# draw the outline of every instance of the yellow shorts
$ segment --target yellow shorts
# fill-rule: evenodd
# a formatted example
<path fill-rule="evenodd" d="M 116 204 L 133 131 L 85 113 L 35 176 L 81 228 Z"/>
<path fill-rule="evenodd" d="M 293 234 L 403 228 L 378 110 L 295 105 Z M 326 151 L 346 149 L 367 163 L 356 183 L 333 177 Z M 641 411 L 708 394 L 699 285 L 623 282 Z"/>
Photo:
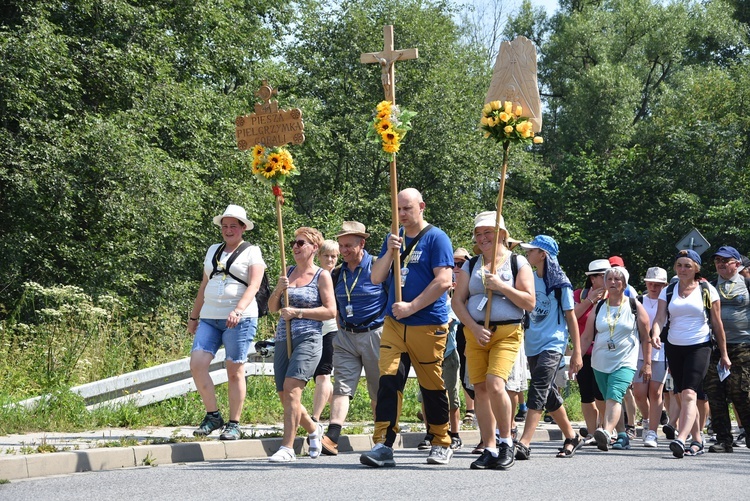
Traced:
<path fill-rule="evenodd" d="M 491 326 L 490 330 L 493 334 L 489 343 L 485 346 L 480 346 L 470 329 L 465 329 L 466 335 L 466 346 L 465 351 L 466 361 L 470 382 L 474 384 L 485 382 L 488 373 L 497 376 L 507 381 L 517 357 L 523 338 L 524 331 L 522 325 L 518 324 Z"/>

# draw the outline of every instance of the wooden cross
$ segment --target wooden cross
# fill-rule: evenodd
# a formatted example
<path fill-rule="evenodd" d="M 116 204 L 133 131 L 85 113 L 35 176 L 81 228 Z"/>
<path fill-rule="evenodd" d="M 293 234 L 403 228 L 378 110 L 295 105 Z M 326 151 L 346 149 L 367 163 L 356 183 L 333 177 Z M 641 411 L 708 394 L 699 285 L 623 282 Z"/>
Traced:
<path fill-rule="evenodd" d="M 360 63 L 376 63 L 380 64 L 382 73 L 382 80 L 385 96 L 385 100 L 395 104 L 395 78 L 394 63 L 398 60 L 418 59 L 418 51 L 416 48 L 399 50 L 394 50 L 393 25 L 386 25 L 384 28 L 384 51 L 373 53 L 362 53 L 360 59 Z"/>
<path fill-rule="evenodd" d="M 398 60 L 418 59 L 418 52 L 417 48 L 400 50 L 394 50 L 393 31 L 393 25 L 385 25 L 383 30 L 384 34 L 384 50 L 376 53 L 362 53 L 360 59 L 360 63 L 377 63 L 381 65 L 382 83 L 386 100 L 395 105 L 395 76 L 394 63 Z M 399 230 L 398 221 L 398 204 L 397 199 L 398 189 L 396 163 L 396 156 L 393 152 L 390 164 L 390 184 L 392 219 L 391 233 L 397 235 Z M 400 302 L 402 298 L 401 292 L 400 255 L 399 249 L 393 249 L 393 276 L 396 302 Z"/>

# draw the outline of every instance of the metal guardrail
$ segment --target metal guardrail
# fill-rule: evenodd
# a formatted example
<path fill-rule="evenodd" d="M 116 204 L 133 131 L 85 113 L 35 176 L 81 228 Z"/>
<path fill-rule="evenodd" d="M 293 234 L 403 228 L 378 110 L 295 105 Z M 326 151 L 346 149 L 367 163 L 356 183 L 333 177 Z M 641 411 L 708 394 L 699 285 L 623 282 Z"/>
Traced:
<path fill-rule="evenodd" d="M 197 390 L 189 368 L 190 357 L 175 361 L 71 388 L 71 391 L 78 394 L 84 398 L 88 411 L 103 406 L 110 406 L 126 403 L 132 403 L 141 407 L 186 394 Z M 245 376 L 265 375 L 270 376 L 274 375 L 273 362 L 264 362 L 251 344 L 251 351 L 245 364 Z M 225 368 L 225 349 L 220 349 L 209 366 L 209 373 L 214 385 L 226 383 L 228 379 Z M 46 396 L 41 396 L 22 401 L 17 404 L 30 408 L 38 404 Z M 408 377 L 412 378 L 417 377 L 411 367 Z M 565 357 L 566 367 L 569 363 L 569 357 Z"/>

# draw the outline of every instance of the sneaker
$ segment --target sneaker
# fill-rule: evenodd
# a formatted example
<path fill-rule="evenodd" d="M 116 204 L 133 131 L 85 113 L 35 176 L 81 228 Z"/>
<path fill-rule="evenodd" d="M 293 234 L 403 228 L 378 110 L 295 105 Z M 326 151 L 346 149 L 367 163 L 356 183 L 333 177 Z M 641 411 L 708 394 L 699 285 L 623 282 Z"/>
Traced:
<path fill-rule="evenodd" d="M 527 414 L 527 410 L 522 410 L 520 408 L 514 418 L 515 422 L 524 422 Z"/>
<path fill-rule="evenodd" d="M 629 434 L 624 432 L 618 433 L 616 442 L 612 446 L 613 449 L 618 450 L 630 450 L 630 438 Z"/>
<path fill-rule="evenodd" d="M 241 438 L 242 433 L 239 424 L 232 422 L 228 422 L 220 436 L 220 440 L 237 440 Z"/>
<path fill-rule="evenodd" d="M 587 435 L 582 441 L 583 446 L 587 446 L 596 445 L 596 441 L 594 437 L 591 435 Z"/>
<path fill-rule="evenodd" d="M 498 467 L 499 457 L 493 456 L 489 451 L 485 450 L 479 458 L 470 464 L 470 469 L 494 469 Z"/>
<path fill-rule="evenodd" d="M 282 446 L 278 451 L 269 458 L 269 462 L 278 463 L 288 463 L 296 461 L 296 456 L 294 450 L 290 448 Z"/>
<path fill-rule="evenodd" d="M 321 439 L 324 435 L 324 428 L 321 423 L 317 423 L 315 432 L 307 437 L 307 442 L 309 446 L 308 453 L 311 459 L 317 459 L 321 454 L 322 450 L 321 443 Z"/>
<path fill-rule="evenodd" d="M 740 428 L 740 432 L 735 442 L 734 443 L 735 446 L 739 446 L 746 442 L 746 434 L 744 428 Z"/>
<path fill-rule="evenodd" d="M 658 446 L 658 439 L 656 431 L 651 430 L 647 430 L 645 434 L 643 439 L 643 443 L 644 447 L 655 448 Z"/>
<path fill-rule="evenodd" d="M 427 461 L 428 464 L 438 464 L 443 465 L 448 464 L 453 454 L 453 450 L 449 447 L 436 446 L 432 446 Z"/>
<path fill-rule="evenodd" d="M 635 439 L 637 435 L 636 434 L 636 430 L 635 426 L 630 425 L 626 425 L 626 435 L 630 438 Z"/>
<path fill-rule="evenodd" d="M 450 448 L 453 450 L 460 450 L 462 446 L 462 441 L 460 437 L 456 436 L 452 437 L 451 436 L 451 441 Z"/>
<path fill-rule="evenodd" d="M 660 424 L 663 426 L 669 424 L 669 418 L 667 413 L 666 410 L 662 410 L 660 420 Z"/>
<path fill-rule="evenodd" d="M 679 458 L 683 458 L 685 454 L 685 444 L 681 440 L 675 439 L 670 443 L 669 447 L 674 457 Z"/>
<path fill-rule="evenodd" d="M 395 467 L 395 462 L 393 458 L 393 449 L 381 443 L 377 443 L 370 451 L 363 453 L 360 457 L 360 463 L 372 467 Z"/>
<path fill-rule="evenodd" d="M 609 433 L 602 428 L 600 428 L 595 431 L 594 436 L 598 449 L 604 451 L 608 451 L 610 443 L 611 437 Z"/>
<path fill-rule="evenodd" d="M 204 418 L 197 430 L 193 431 L 193 435 L 197 437 L 204 436 L 208 435 L 214 431 L 223 428 L 225 423 L 223 419 L 220 414 L 216 417 L 207 414 Z"/>
<path fill-rule="evenodd" d="M 672 425 L 668 424 L 663 426 L 662 430 L 668 440 L 674 440 L 676 436 L 676 430 Z"/>
<path fill-rule="evenodd" d="M 471 452 L 473 454 L 482 454 L 485 450 L 484 445 L 482 441 L 480 441 Z"/>
<path fill-rule="evenodd" d="M 554 420 L 551 415 L 550 415 L 545 412 L 544 414 L 543 421 L 546 423 L 555 424 L 554 421 Z"/>
<path fill-rule="evenodd" d="M 581 437 L 586 437 L 590 436 L 590 434 L 587 427 L 581 427 L 579 430 L 579 435 L 583 436 Z"/>
<path fill-rule="evenodd" d="M 467 411 L 465 416 L 463 418 L 463 424 L 467 426 L 472 426 L 474 425 L 475 417 L 475 413 L 472 411 Z"/>
<path fill-rule="evenodd" d="M 499 447 L 499 453 L 497 465 L 497 469 L 507 469 L 511 467 L 515 464 L 515 446 L 510 446 L 506 443 L 501 443 Z"/>
<path fill-rule="evenodd" d="M 420 450 L 430 450 L 432 447 L 432 443 L 431 443 L 433 439 L 434 438 L 432 434 L 426 434 L 423 440 L 418 444 L 417 449 Z"/>
<path fill-rule="evenodd" d="M 712 445 L 707 449 L 711 453 L 733 453 L 733 445 L 729 443 L 717 443 Z"/>

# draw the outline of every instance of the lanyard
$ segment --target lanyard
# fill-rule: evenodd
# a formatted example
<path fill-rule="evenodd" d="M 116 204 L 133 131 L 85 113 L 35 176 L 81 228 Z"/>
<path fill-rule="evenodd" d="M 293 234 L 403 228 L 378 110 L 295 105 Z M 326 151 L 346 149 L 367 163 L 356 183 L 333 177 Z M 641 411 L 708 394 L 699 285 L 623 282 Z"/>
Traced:
<path fill-rule="evenodd" d="M 722 297 L 727 300 L 731 300 L 735 298 L 739 294 L 732 294 L 733 291 L 736 285 L 736 282 L 724 281 L 718 288 L 719 291 Z M 729 283 L 732 286 L 728 286 Z"/>
<path fill-rule="evenodd" d="M 357 283 L 359 277 L 362 271 L 361 265 L 357 274 L 352 284 L 351 288 L 347 287 L 346 271 L 346 267 L 344 265 L 342 268 L 342 272 L 344 276 L 344 284 L 345 290 L 347 297 L 347 303 L 351 305 L 351 293 L 354 289 Z"/>
<path fill-rule="evenodd" d="M 620 304 L 617 310 L 616 316 L 614 318 L 611 316 L 611 312 L 608 298 L 607 303 L 607 312 L 605 318 L 609 328 L 610 337 L 610 341 L 613 339 L 614 331 L 616 325 L 622 313 L 624 301 L 626 299 L 624 295 L 621 299 Z"/>

